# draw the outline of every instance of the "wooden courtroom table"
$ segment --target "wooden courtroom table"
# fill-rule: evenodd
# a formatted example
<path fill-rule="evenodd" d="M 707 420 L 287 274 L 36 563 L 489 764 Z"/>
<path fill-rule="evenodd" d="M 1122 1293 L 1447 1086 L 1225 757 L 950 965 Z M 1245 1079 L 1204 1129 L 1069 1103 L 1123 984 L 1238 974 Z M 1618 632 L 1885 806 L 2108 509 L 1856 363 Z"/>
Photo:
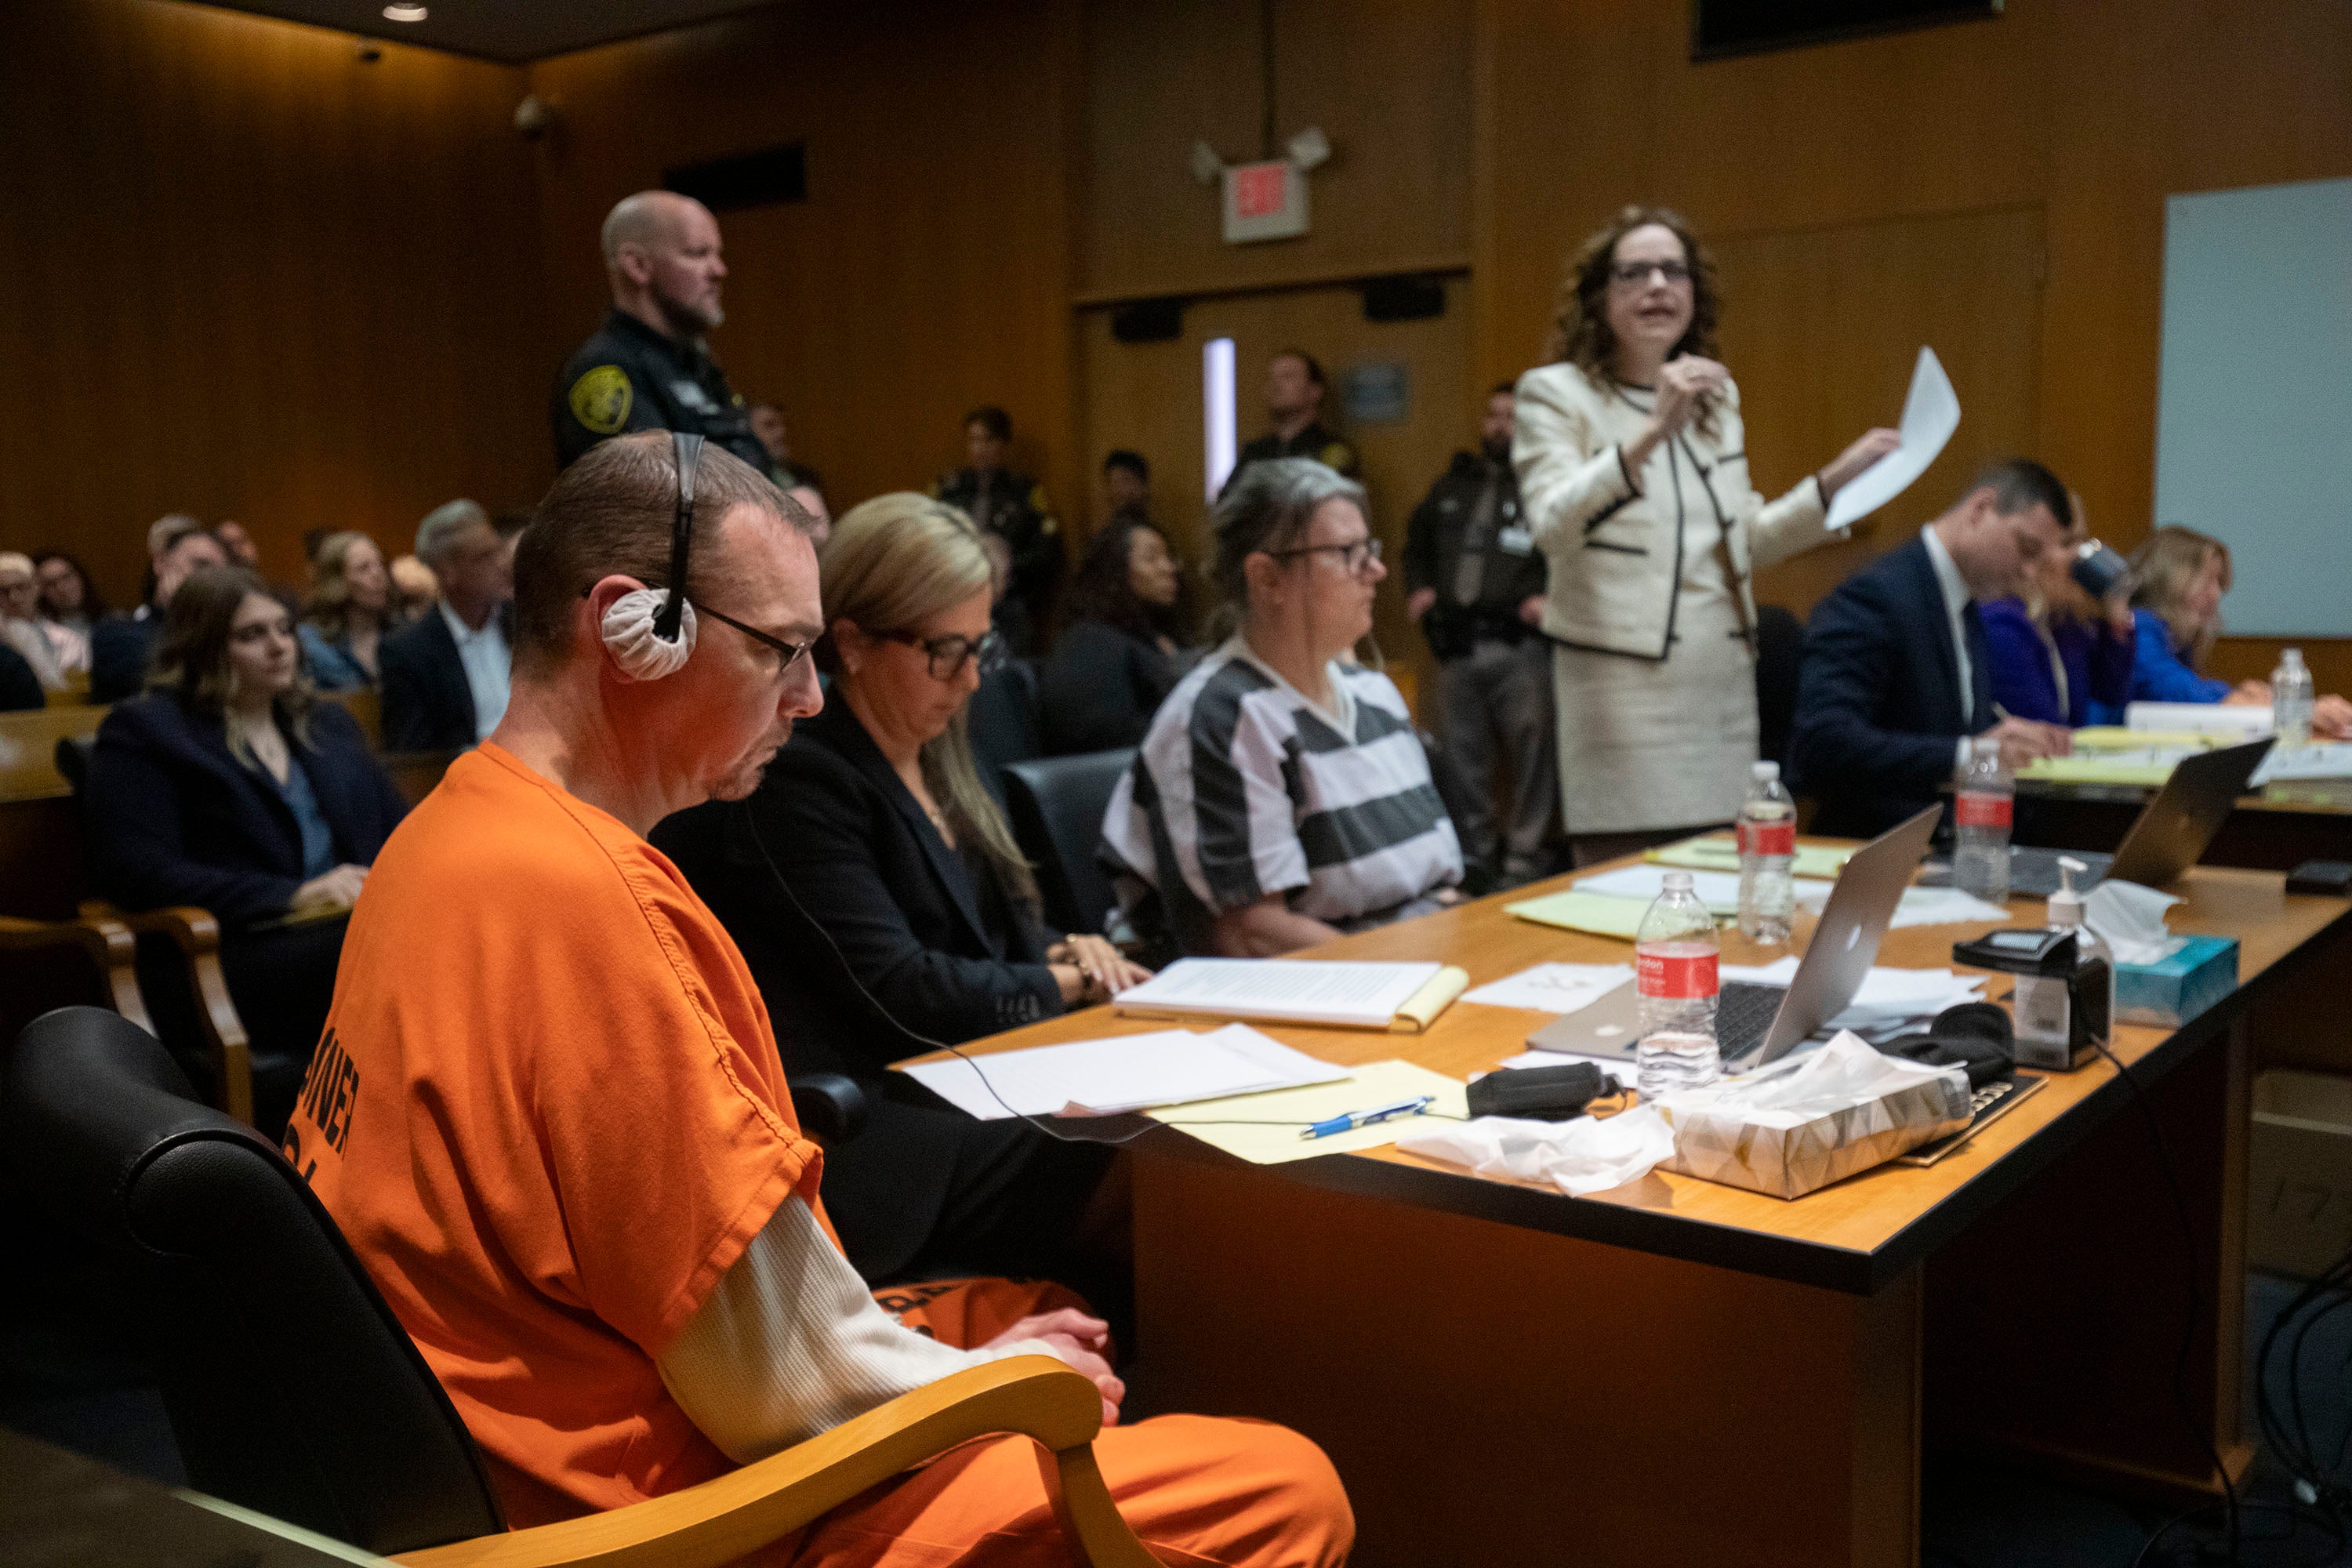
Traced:
<path fill-rule="evenodd" d="M 2180 1226 L 2130 1089 L 2103 1061 L 2060 1076 L 1933 1167 L 1883 1166 L 1791 1203 L 1666 1173 L 1586 1199 L 1482 1178 L 1389 1150 L 1256 1167 L 1166 1127 L 1133 1143 L 1139 1377 L 1153 1408 L 1265 1417 L 1299 1428 L 1332 1455 L 1357 1509 L 1360 1565 L 1491 1563 L 1913 1564 L 1918 1555 L 1920 1452 L 1928 1443 L 2006 1457 L 2187 1507 L 2219 1489 L 2208 1459 L 2185 1429 L 2171 1386 L 2185 1313 Z M 2203 1300 L 2183 1396 L 2237 1475 L 2254 1452 L 2239 1436 L 2249 1006 L 2309 961 L 2319 937 L 2352 931 L 2352 900 L 2285 895 L 2278 874 L 2201 867 L 2182 880 L 2172 929 L 2241 938 L 2241 989 L 2179 1031 L 2124 1026 L 2116 1049 L 2134 1068 L 2180 1172 Z M 1332 942 L 1311 957 L 1444 960 L 1485 984 L 1540 962 L 1627 962 L 1628 944 L 1514 921 L 1500 906 L 1539 887 Z M 1339 1064 L 1401 1057 L 1459 1079 L 1517 1053 L 1546 1015 L 1458 1002 L 1423 1037 L 1269 1026 L 1283 1041 Z M 1092 1008 L 971 1046 L 979 1052 L 1168 1026 Z M 1910 968 L 1949 965 L 1951 943 L 1995 928 L 1983 924 L 1893 931 L 1879 962 Z M 1727 963 L 1769 957 L 1727 931 Z M 2041 904 L 2024 901 L 2011 924 L 2039 924 Z"/>

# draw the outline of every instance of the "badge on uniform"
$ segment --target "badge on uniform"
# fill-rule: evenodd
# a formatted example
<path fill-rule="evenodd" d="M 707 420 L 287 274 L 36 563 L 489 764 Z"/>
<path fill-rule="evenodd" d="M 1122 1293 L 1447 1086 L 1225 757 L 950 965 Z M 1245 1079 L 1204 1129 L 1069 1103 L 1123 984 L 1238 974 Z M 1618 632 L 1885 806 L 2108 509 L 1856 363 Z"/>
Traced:
<path fill-rule="evenodd" d="M 1327 466 L 1343 473 L 1354 464 L 1354 453 L 1346 442 L 1335 441 L 1328 444 L 1322 452 L 1320 460 Z"/>
<path fill-rule="evenodd" d="M 619 433 L 625 426 L 633 403 L 633 387 L 625 373 L 618 365 L 605 364 L 593 367 L 575 381 L 568 395 L 569 408 L 581 425 L 596 435 L 608 437 Z"/>

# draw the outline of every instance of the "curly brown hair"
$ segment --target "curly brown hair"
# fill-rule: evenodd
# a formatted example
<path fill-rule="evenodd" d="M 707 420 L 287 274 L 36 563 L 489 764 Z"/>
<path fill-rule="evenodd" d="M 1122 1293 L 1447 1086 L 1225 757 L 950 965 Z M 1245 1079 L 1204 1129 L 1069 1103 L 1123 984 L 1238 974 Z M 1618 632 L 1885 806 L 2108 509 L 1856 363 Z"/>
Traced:
<path fill-rule="evenodd" d="M 1572 362 L 1599 385 L 1615 381 L 1612 362 L 1617 343 L 1607 320 L 1607 300 L 1617 246 L 1626 236 L 1645 226 L 1664 226 L 1680 240 L 1692 276 L 1693 309 L 1691 323 L 1668 357 L 1687 353 L 1719 358 L 1717 333 L 1721 301 L 1714 259 L 1679 213 L 1669 208 L 1637 205 L 1622 207 L 1608 224 L 1587 238 L 1567 262 L 1556 300 L 1554 326 L 1547 348 L 1547 362 Z M 1708 393 L 1698 399 L 1700 427 L 1712 433 L 1717 395 Z"/>

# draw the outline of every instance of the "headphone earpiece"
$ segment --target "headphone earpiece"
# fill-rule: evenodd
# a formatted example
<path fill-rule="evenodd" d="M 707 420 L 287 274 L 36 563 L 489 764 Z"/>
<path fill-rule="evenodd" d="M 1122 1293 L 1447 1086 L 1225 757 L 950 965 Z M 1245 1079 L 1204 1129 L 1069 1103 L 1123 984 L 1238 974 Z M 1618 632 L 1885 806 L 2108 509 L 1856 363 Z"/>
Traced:
<path fill-rule="evenodd" d="M 673 433 L 677 487 L 667 589 L 639 588 L 624 595 L 608 608 L 600 621 L 601 638 L 622 673 L 636 680 L 656 680 L 672 674 L 688 661 L 696 643 L 696 614 L 685 596 L 689 575 L 696 479 L 705 438 L 697 433 Z"/>
<path fill-rule="evenodd" d="M 638 588 L 620 596 L 605 612 L 600 624 L 602 640 L 621 672 L 635 680 L 656 680 L 670 675 L 688 662 L 697 639 L 696 616 L 690 604 L 679 604 L 680 616 L 675 638 L 665 638 L 656 626 L 669 595 L 664 589 Z"/>

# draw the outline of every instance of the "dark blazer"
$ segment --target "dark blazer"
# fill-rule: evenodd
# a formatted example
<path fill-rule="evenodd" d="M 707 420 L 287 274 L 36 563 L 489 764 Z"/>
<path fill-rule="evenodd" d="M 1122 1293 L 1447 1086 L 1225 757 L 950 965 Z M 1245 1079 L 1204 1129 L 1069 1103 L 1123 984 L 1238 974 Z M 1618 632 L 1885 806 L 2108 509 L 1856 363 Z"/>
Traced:
<path fill-rule="evenodd" d="M 151 693 L 117 704 L 100 726 L 86 788 L 99 884 L 110 899 L 131 909 L 192 903 L 209 910 L 230 931 L 285 912 L 304 879 L 300 836 L 293 814 L 271 781 L 231 755 L 220 722 L 196 714 L 172 693 Z M 337 704 L 321 701 L 311 709 L 309 743 L 292 746 L 333 834 L 336 862 L 370 865 L 408 805 L 370 752 L 356 722 Z"/>
<path fill-rule="evenodd" d="M 1076 620 L 1063 631 L 1039 676 L 1038 705 L 1047 755 L 1071 755 L 1137 745 L 1142 741 L 1160 704 L 1181 679 L 1176 662 L 1155 644 L 1102 621 Z"/>
<path fill-rule="evenodd" d="M 92 626 L 90 632 L 91 661 L 90 700 L 95 703 L 111 703 L 137 694 L 143 689 L 148 658 L 161 624 L 161 615 L 152 612 L 142 618 L 122 614 L 106 616 Z"/>
<path fill-rule="evenodd" d="M 1812 831 L 1829 835 L 1872 837 L 1937 801 L 1941 788 L 1955 776 L 1957 739 L 1980 732 L 1994 723 L 1990 647 L 1975 605 L 1964 610 L 1972 673 L 1972 710 L 1963 712 L 1958 695 L 1958 668 L 1942 595 L 1925 543 L 1916 538 L 1849 578 L 1815 607 L 1807 628 L 1791 749 L 1797 788 L 1820 803 Z"/>
<path fill-rule="evenodd" d="M 0 645 L 0 711 L 38 709 L 46 706 L 46 694 L 29 663 L 13 647 Z"/>
<path fill-rule="evenodd" d="M 471 691 L 456 643 L 436 602 L 418 620 L 380 642 L 378 657 L 383 749 L 389 752 L 462 751 L 478 743 L 477 719 Z M 511 644 L 510 608 L 503 605 L 499 611 Z"/>

